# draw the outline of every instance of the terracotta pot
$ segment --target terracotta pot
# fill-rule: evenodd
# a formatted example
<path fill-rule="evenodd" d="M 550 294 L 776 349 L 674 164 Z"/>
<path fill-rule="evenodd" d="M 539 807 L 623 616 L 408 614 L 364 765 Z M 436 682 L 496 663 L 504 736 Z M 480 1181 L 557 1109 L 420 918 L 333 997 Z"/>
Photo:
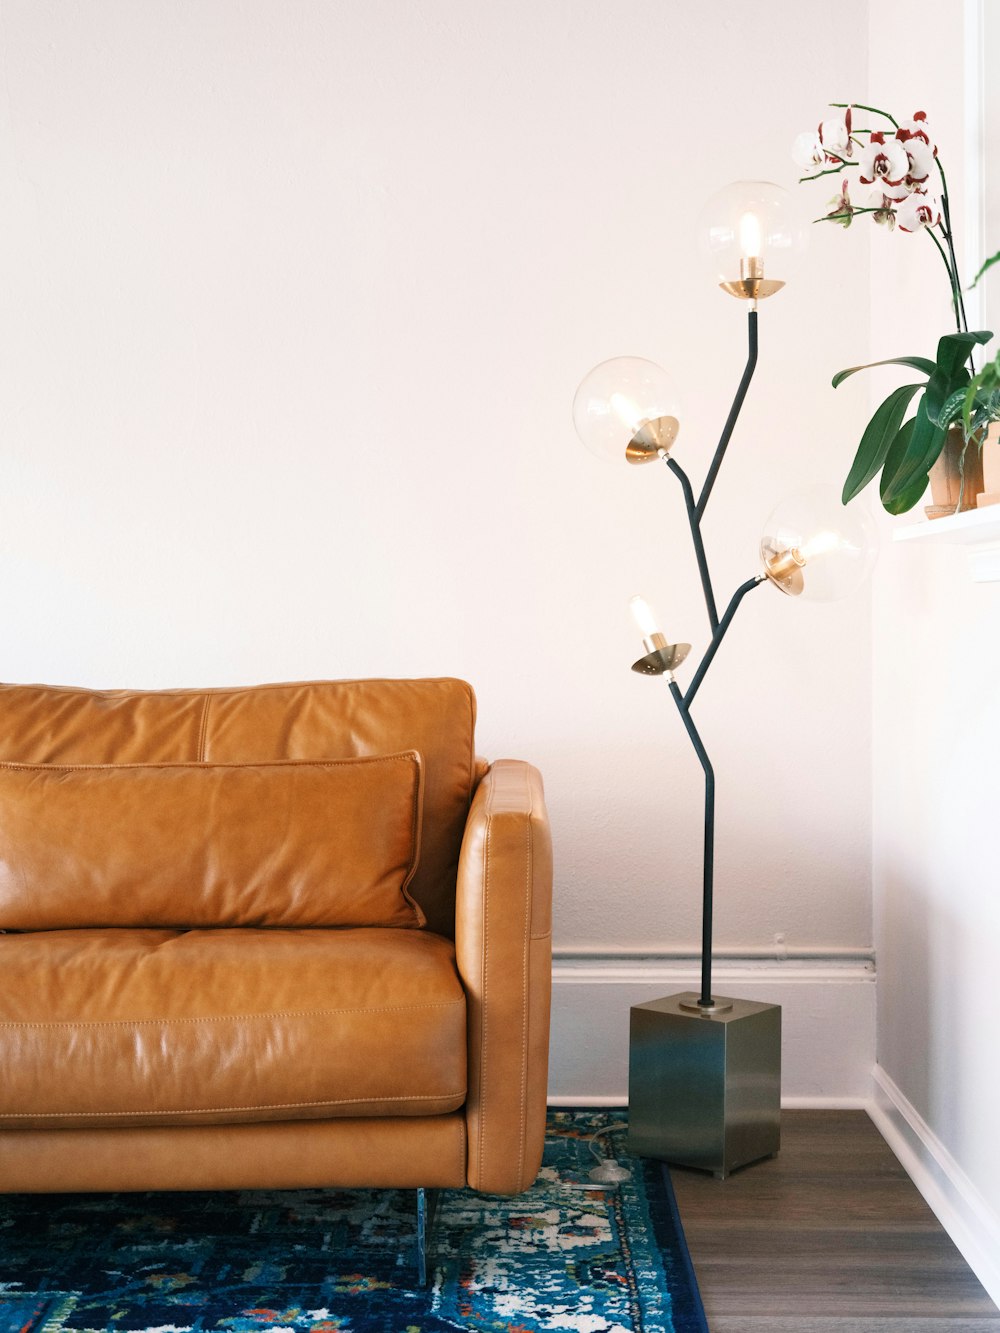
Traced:
<path fill-rule="evenodd" d="M 932 503 L 924 508 L 927 519 L 935 519 L 977 507 L 977 499 L 984 489 L 982 456 L 975 439 L 970 441 L 962 459 L 964 443 L 961 424 L 950 427 L 943 450 L 929 472 Z M 962 475 L 964 465 L 964 486 Z"/>
<path fill-rule="evenodd" d="M 979 507 L 1000 503 L 1000 421 L 990 425 L 982 451 L 984 486 L 984 493 L 978 496 L 977 503 Z"/>

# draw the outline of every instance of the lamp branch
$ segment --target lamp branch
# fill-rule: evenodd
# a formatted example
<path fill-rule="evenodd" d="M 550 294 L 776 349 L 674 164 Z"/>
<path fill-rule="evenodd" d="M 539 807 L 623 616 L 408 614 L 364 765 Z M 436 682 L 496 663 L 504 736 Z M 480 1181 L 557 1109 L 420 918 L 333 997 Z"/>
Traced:
<path fill-rule="evenodd" d="M 713 635 L 718 630 L 719 619 L 695 502 L 691 484 L 684 470 L 668 455 L 666 461 L 667 466 L 679 480 L 682 487 L 703 593 Z"/>
<path fill-rule="evenodd" d="M 758 575 L 743 584 L 736 590 L 722 619 L 717 627 L 683 699 L 686 708 L 690 706 L 715 655 L 744 597 L 764 581 L 766 576 Z"/>
<path fill-rule="evenodd" d="M 702 489 L 696 508 L 696 514 L 699 521 L 703 515 L 738 417 L 756 366 L 758 351 L 758 332 L 757 321 L 758 317 L 756 309 L 749 309 L 748 314 L 748 357 L 745 369 Z"/>

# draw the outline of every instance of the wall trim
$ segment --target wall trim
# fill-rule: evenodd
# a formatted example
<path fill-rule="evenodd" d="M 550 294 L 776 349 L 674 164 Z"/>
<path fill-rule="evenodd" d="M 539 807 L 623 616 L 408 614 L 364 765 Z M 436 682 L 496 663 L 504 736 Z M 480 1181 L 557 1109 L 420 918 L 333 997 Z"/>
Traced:
<path fill-rule="evenodd" d="M 875 964 L 874 946 L 799 945 L 788 947 L 779 935 L 771 945 L 722 946 L 713 948 L 713 962 L 791 961 Z M 567 964 L 595 962 L 605 965 L 621 962 L 645 961 L 651 964 L 681 962 L 700 964 L 701 954 L 700 945 L 687 945 L 655 947 L 632 945 L 609 947 L 597 945 L 561 945 L 553 947 L 553 962 Z"/>
<path fill-rule="evenodd" d="M 841 1108 L 866 1106 L 871 1092 L 871 1068 L 875 1058 L 875 964 L 866 946 L 840 951 L 817 947 L 809 954 L 791 950 L 781 959 L 744 949 L 714 956 L 713 990 L 717 994 L 782 1005 L 783 1105 Z M 630 1007 L 660 996 L 699 988 L 700 962 L 697 950 L 588 951 L 562 948 L 553 965 L 553 983 L 549 1099 L 552 1106 L 623 1106 L 627 1105 Z"/>
<path fill-rule="evenodd" d="M 807 980 L 849 984 L 874 984 L 875 972 L 873 963 L 843 960 L 805 959 L 790 956 L 787 960 L 747 957 L 715 961 L 712 968 L 713 992 L 718 988 L 715 983 L 725 984 L 746 982 L 758 984 L 764 980 L 787 982 Z M 553 984 L 624 985 L 634 983 L 660 984 L 686 987 L 688 983 L 697 984 L 700 974 L 698 960 L 670 959 L 601 960 L 594 958 L 575 963 L 554 961 L 553 966 Z"/>
<path fill-rule="evenodd" d="M 870 1112 L 871 1100 L 863 1097 L 849 1096 L 792 1096 L 782 1096 L 781 1103 L 782 1109 L 795 1110 L 862 1110 Z M 556 1095 L 548 1097 L 548 1105 L 556 1109 L 585 1108 L 628 1108 L 628 1095 L 608 1096 L 595 1096 L 585 1102 L 578 1098 Z"/>
<path fill-rule="evenodd" d="M 1000 1305 L 1000 1220 L 949 1151 L 883 1068 L 876 1063 L 872 1071 L 874 1098 L 868 1110 L 871 1118 L 920 1192 L 995 1304 Z"/>

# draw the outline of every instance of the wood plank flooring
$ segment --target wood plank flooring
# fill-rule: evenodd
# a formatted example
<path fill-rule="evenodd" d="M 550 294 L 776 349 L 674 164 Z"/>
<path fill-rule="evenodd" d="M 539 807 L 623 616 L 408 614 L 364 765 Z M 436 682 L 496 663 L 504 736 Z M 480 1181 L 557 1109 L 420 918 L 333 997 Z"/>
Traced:
<path fill-rule="evenodd" d="M 671 1176 L 712 1333 L 1000 1333 L 999 1313 L 864 1111 L 791 1111 L 782 1113 L 782 1148 L 776 1158 L 747 1167 L 721 1182 L 703 1173 L 671 1167 Z"/>

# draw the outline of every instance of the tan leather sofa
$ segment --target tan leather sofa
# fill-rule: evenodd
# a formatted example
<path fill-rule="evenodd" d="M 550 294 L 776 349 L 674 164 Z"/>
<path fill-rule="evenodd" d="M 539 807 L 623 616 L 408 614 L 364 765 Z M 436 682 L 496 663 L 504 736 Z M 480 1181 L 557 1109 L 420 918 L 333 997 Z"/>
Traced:
<path fill-rule="evenodd" d="M 330 681 L 236 689 L 130 692 L 0 685 L 0 1188 L 6 1192 L 336 1187 L 461 1187 L 515 1194 L 532 1183 L 540 1162 L 544 1128 L 550 983 L 551 846 L 540 775 L 525 762 L 475 760 L 473 692 L 460 680 Z"/>

